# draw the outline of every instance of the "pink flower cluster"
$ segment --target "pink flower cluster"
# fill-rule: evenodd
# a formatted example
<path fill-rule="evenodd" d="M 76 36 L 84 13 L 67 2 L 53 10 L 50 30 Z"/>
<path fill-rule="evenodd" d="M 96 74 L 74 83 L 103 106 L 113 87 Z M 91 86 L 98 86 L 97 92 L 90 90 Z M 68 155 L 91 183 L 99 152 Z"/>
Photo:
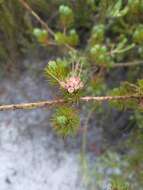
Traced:
<path fill-rule="evenodd" d="M 61 82 L 60 84 L 62 88 L 66 89 L 69 93 L 73 93 L 73 92 L 78 90 L 82 88 L 83 88 L 83 83 L 80 78 L 80 77 L 77 76 L 73 76 L 66 79 L 66 80 Z"/>

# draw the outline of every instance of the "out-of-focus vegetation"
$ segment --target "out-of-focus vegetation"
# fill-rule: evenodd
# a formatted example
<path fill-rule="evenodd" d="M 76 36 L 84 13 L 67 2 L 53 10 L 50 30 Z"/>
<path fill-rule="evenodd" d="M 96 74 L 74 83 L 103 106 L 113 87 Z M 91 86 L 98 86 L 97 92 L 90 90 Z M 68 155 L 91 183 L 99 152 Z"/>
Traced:
<path fill-rule="evenodd" d="M 28 40 L 28 35 L 29 29 L 31 25 L 30 20 L 30 16 L 29 18 L 27 17 L 25 12 L 17 0 L 11 1 L 5 0 L 7 1 L 1 1 L 0 4 L 0 49 L 0 59 L 3 60 L 12 60 L 16 59 L 20 52 L 22 52 L 24 46 L 26 47 Z"/>
<path fill-rule="evenodd" d="M 51 60 L 47 66 L 45 72 L 51 84 L 59 87 L 60 93 L 66 100 L 71 99 L 68 105 L 70 107 L 64 107 L 56 110 L 52 120 L 57 131 L 64 136 L 68 135 L 78 129 L 77 125 L 79 122 L 75 109 L 70 106 L 76 107 L 79 98 L 83 95 L 98 96 L 103 95 L 122 96 L 131 95 L 136 95 L 141 98 L 130 99 L 127 101 L 115 100 L 110 103 L 110 107 L 125 112 L 131 111 L 127 125 L 135 124 L 127 140 L 120 143 L 120 154 L 113 151 L 106 151 L 101 157 L 97 158 L 95 166 L 91 171 L 93 179 L 96 179 L 96 185 L 88 175 L 87 183 L 91 188 L 103 189 L 103 182 L 108 175 L 110 179 L 111 190 L 131 190 L 136 189 L 141 190 L 143 186 L 143 174 L 142 170 L 143 164 L 142 160 L 143 158 L 143 135 L 143 113 L 143 78 L 142 80 L 143 62 L 143 0 L 73 0 L 69 1 L 63 0 L 29 0 L 25 1 L 41 18 L 53 30 L 53 36 L 44 28 L 40 24 L 22 5 L 19 0 L 0 0 L 0 57 L 1 63 L 5 63 L 4 66 L 10 68 L 15 66 L 15 61 L 20 57 L 36 50 L 40 56 L 41 52 L 36 46 L 40 46 L 40 50 L 45 48 L 47 52 L 52 49 L 53 53 L 58 54 L 59 58 L 55 60 Z M 84 105 L 79 108 L 87 111 L 96 110 L 97 114 L 102 115 L 101 120 L 106 114 L 101 104 L 94 104 L 88 106 Z M 82 163 L 88 174 L 88 164 L 84 158 Z M 103 166 L 102 168 L 98 168 L 99 161 Z M 109 167 L 113 171 L 107 171 Z M 89 118 L 87 117 L 87 124 Z"/>

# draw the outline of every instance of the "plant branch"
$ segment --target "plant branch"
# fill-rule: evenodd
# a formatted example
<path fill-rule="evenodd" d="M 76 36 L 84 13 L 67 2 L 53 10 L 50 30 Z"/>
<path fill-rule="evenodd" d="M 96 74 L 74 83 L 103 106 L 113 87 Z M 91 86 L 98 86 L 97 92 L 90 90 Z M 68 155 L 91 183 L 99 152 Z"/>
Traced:
<path fill-rule="evenodd" d="M 28 4 L 25 0 L 19 0 L 19 1 L 23 6 L 23 8 L 24 6 L 26 10 L 27 8 L 27 12 L 28 10 L 31 14 L 32 15 L 36 18 L 37 22 L 38 20 L 39 22 L 49 33 L 50 34 L 52 34 L 50 35 L 54 37 L 54 33 L 52 29 L 50 28 L 49 27 L 46 22 L 43 21 L 39 16 L 40 15 L 36 15 L 38 14 L 33 11 L 33 10 Z"/>
<path fill-rule="evenodd" d="M 112 68 L 124 67 L 128 67 L 133 66 L 143 65 L 143 61 L 141 60 L 137 61 L 129 62 L 122 63 L 119 63 L 112 65 Z"/>
<path fill-rule="evenodd" d="M 135 44 L 131 44 L 130 46 L 123 48 L 119 48 L 121 49 L 117 48 L 115 49 L 110 52 L 110 55 L 113 56 L 115 54 L 120 54 L 125 52 L 135 47 Z"/>
<path fill-rule="evenodd" d="M 5 105 L 1 105 L 0 107 L 0 111 L 17 110 L 22 109 L 20 110 L 30 109 L 45 108 L 49 106 L 57 106 L 55 105 L 66 103 L 66 100 L 62 99 L 53 99 L 55 100 L 39 101 L 41 102 L 25 103 L 15 104 Z M 94 97 L 90 96 L 82 97 L 81 96 L 80 101 L 88 102 L 91 101 L 95 101 L 99 102 L 115 100 L 120 100 L 125 101 L 129 99 L 138 99 L 143 98 L 138 95 L 128 95 L 124 96 L 96 96 Z M 71 100 L 70 98 L 69 100 Z"/>
<path fill-rule="evenodd" d="M 37 13 L 32 9 L 26 1 L 27 0 L 19 0 L 19 1 L 27 11 L 31 13 L 31 15 L 33 15 L 38 22 L 46 29 L 49 34 L 51 34 L 52 37 L 55 37 L 55 33 L 54 32 L 48 25 L 44 20 L 43 22 L 43 18 L 42 20 Z M 68 44 L 64 44 L 66 45 L 64 46 L 70 50 L 75 51 L 75 49 L 69 45 Z M 48 45 L 59 45 L 53 42 L 50 44 Z"/>
<path fill-rule="evenodd" d="M 88 101 L 86 102 L 90 101 L 94 101 L 93 100 L 100 102 L 106 101 L 117 100 L 121 100 L 125 101 L 123 100 L 134 99 L 138 99 L 143 98 L 141 96 L 137 95 L 126 95 L 124 96 L 93 96 L 95 97 L 91 96 L 81 97 L 80 100 L 83 101 Z"/>

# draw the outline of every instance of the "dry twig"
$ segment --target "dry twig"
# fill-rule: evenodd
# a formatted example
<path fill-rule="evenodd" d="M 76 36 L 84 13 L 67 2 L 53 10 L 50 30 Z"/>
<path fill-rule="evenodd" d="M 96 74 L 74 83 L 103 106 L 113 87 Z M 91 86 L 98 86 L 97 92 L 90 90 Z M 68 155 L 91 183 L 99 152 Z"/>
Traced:
<path fill-rule="evenodd" d="M 56 99 L 54 100 L 50 100 L 37 102 L 29 103 L 14 104 L 6 105 L 1 105 L 0 107 L 0 111 L 17 110 L 21 109 L 22 110 L 29 109 L 46 108 L 49 106 L 56 106 L 57 104 L 61 104 L 66 103 L 66 100 L 62 99 Z M 81 101 L 87 102 L 92 101 L 102 102 L 106 101 L 117 100 L 121 100 L 125 101 L 129 99 L 138 99 L 143 98 L 143 97 L 137 96 L 139 95 L 129 95 L 125 96 L 99 96 L 101 97 L 97 96 L 93 97 L 91 96 L 81 97 L 80 100 Z M 70 98 L 69 100 L 71 100 Z"/>
<path fill-rule="evenodd" d="M 33 11 L 33 10 L 28 4 L 25 0 L 19 0 L 19 2 L 24 6 L 22 7 L 26 7 L 24 8 L 28 10 L 27 11 L 31 13 L 31 15 L 32 15 L 36 18 L 37 22 L 38 20 L 39 22 L 49 33 L 50 34 L 52 35 L 50 36 L 54 36 L 54 33 L 51 28 L 50 29 L 46 22 L 45 22 L 38 16 L 40 15 L 36 15 L 38 14 Z"/>

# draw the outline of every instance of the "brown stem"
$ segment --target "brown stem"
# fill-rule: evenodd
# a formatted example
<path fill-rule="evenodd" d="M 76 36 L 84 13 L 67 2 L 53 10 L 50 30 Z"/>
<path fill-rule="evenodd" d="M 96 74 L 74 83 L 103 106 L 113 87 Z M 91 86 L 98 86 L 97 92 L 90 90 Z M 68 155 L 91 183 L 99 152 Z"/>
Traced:
<path fill-rule="evenodd" d="M 112 65 L 113 68 L 124 67 L 137 66 L 143 64 L 143 61 L 139 60 L 141 61 L 128 62 L 124 63 L 119 63 Z"/>
<path fill-rule="evenodd" d="M 19 1 L 23 6 L 24 7 L 28 10 L 26 11 L 29 11 L 39 22 L 49 33 L 50 34 L 53 36 L 54 36 L 54 31 L 53 33 L 52 29 L 50 29 L 46 22 L 43 21 L 39 16 L 40 15 L 36 15 L 38 14 L 33 11 L 33 10 L 28 4 L 25 0 L 19 0 Z"/>
<path fill-rule="evenodd" d="M 45 108 L 49 106 L 57 106 L 55 105 L 65 103 L 67 102 L 63 99 L 54 99 L 56 100 L 51 100 L 38 102 L 28 103 L 15 104 L 5 105 L 1 105 L 0 107 L 0 111 L 16 110 L 20 109 L 23 110 L 28 109 Z M 95 101 L 100 102 L 114 100 L 122 100 L 124 101 L 130 99 L 138 99 L 143 98 L 143 97 L 137 96 L 139 95 L 127 95 L 125 96 L 100 96 L 100 97 L 98 96 L 94 97 L 90 96 L 82 97 L 79 99 L 82 101 L 87 101 L 85 102 L 91 101 Z M 71 100 L 70 98 L 69 100 Z"/>
<path fill-rule="evenodd" d="M 38 22 L 46 29 L 49 34 L 51 34 L 52 38 L 53 37 L 55 36 L 54 31 L 50 28 L 49 28 L 48 24 L 39 17 L 39 15 L 37 15 L 37 14 L 29 5 L 26 1 L 27 0 L 19 0 L 19 1 L 23 6 L 23 8 L 24 6 L 26 10 L 32 14 L 30 15 L 33 15 Z M 67 44 L 65 44 L 65 47 L 70 50 L 75 51 L 75 48 L 74 48 Z M 53 42 L 52 43 L 52 44 L 57 45 L 59 45 Z"/>
<path fill-rule="evenodd" d="M 26 103 L 15 104 L 5 105 L 1 105 L 0 107 L 0 111 L 15 110 L 22 109 L 20 110 L 30 109 L 43 108 L 45 107 L 54 105 L 61 104 L 65 102 L 64 99 L 59 99 L 57 100 L 41 101 L 40 102 Z"/>
<path fill-rule="evenodd" d="M 114 100 L 122 100 L 133 99 L 137 98 L 135 99 L 140 99 L 141 97 L 137 95 L 126 95 L 124 96 L 97 96 L 93 97 L 91 96 L 81 97 L 80 100 L 84 101 L 88 101 L 86 102 L 93 100 L 100 102 Z"/>

